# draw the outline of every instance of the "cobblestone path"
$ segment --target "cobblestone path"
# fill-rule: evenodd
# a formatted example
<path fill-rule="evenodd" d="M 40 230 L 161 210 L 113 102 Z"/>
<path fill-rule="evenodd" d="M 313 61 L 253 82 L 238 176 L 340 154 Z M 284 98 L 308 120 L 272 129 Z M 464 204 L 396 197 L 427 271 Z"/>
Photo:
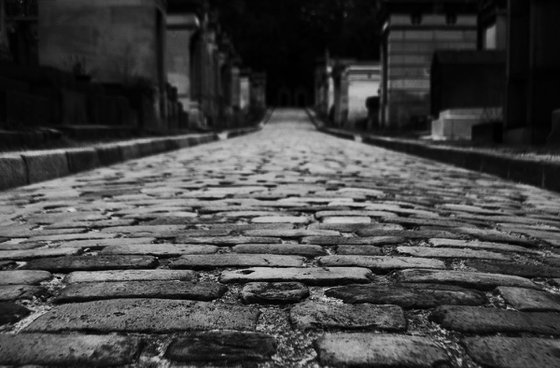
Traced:
<path fill-rule="evenodd" d="M 177 367 L 190 366 L 326 367 L 351 366 L 392 367 L 482 367 L 519 368 L 560 367 L 560 289 L 560 196 L 540 189 L 317 133 L 302 110 L 278 110 L 264 130 L 256 134 L 130 162 L 74 176 L 0 193 L 0 365 Z"/>

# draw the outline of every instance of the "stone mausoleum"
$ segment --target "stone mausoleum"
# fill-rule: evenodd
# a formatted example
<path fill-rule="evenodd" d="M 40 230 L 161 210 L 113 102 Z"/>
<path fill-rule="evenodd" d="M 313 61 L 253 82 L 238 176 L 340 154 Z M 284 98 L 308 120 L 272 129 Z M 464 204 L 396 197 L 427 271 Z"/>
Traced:
<path fill-rule="evenodd" d="M 381 60 L 382 70 L 380 104 L 381 114 L 380 118 L 382 127 L 391 129 L 416 128 L 426 128 L 430 117 L 430 72 L 433 54 L 437 50 L 475 50 L 477 46 L 477 2 L 465 0 L 378 0 L 382 30 Z"/>

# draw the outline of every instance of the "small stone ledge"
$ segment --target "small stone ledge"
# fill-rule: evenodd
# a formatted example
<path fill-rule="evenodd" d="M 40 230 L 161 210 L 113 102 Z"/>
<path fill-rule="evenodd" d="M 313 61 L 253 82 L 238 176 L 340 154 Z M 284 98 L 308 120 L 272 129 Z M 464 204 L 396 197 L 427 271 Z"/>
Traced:
<path fill-rule="evenodd" d="M 129 140 L 81 148 L 75 148 L 0 154 L 0 191 L 16 187 L 53 179 L 80 172 L 129 160 L 217 141 L 219 136 L 215 133 L 205 133 L 201 134 Z M 228 130 L 223 133 L 228 139 L 252 133 L 261 129 L 261 124 L 253 127 Z"/>

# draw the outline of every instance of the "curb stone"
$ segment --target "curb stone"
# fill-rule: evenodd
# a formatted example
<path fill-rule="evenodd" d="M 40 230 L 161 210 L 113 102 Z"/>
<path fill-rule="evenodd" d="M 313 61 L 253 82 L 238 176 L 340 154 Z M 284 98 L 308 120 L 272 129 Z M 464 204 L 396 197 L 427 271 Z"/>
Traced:
<path fill-rule="evenodd" d="M 22 156 L 15 154 L 9 155 L 3 155 L 0 159 L 0 189 L 26 185 L 28 184 L 28 180 L 26 164 Z"/>
<path fill-rule="evenodd" d="M 8 153 L 0 155 L 0 191 L 61 177 L 76 173 L 147 156 L 217 141 L 219 139 L 217 133 L 203 133 L 205 134 L 175 136 L 159 138 L 138 139 L 98 145 L 88 147 L 34 151 L 18 153 Z M 262 129 L 262 124 L 252 127 L 228 130 L 220 133 L 227 139 L 249 134 Z"/>
<path fill-rule="evenodd" d="M 560 192 L 560 162 L 547 161 L 539 159 L 495 152 L 488 152 L 480 150 L 451 147 L 431 146 L 426 143 L 407 139 L 383 137 L 365 134 L 357 134 L 343 130 L 326 127 L 314 113 L 308 110 L 308 115 L 316 127 L 320 131 L 340 138 L 358 141 L 388 149 L 422 157 L 468 169 L 498 176 L 505 179 L 554 191 Z"/>

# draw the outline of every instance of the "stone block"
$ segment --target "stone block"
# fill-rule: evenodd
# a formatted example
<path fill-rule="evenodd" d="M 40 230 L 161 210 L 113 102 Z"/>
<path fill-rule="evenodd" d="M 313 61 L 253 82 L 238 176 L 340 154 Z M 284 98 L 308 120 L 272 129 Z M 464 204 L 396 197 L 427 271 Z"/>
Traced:
<path fill-rule="evenodd" d="M 212 332 L 201 332 L 191 333 L 187 336 L 178 338 L 172 341 L 165 355 L 169 360 L 191 364 L 195 362 L 200 363 L 213 363 L 219 366 L 230 365 L 237 362 L 242 364 L 242 366 L 254 366 L 248 362 L 267 361 L 276 351 L 276 340 L 271 336 L 260 333 L 234 332 L 223 331 L 216 331 Z"/>
<path fill-rule="evenodd" d="M 96 149 L 92 148 L 83 148 L 79 149 L 71 149 L 66 151 L 69 169 L 71 173 L 75 173 L 83 171 L 91 170 L 100 166 L 100 161 Z"/>
<path fill-rule="evenodd" d="M 34 183 L 61 177 L 70 174 L 66 152 L 61 150 L 55 151 L 47 151 L 27 152 L 22 155 L 25 161 L 27 168 L 27 172 L 29 183 Z"/>
<path fill-rule="evenodd" d="M 329 333 L 322 336 L 315 344 L 319 360 L 322 364 L 339 367 L 414 367 L 423 368 L 448 366 L 449 358 L 444 348 L 429 338 L 416 336 L 379 334 L 371 333 Z"/>
<path fill-rule="evenodd" d="M 59 333 L 65 331 L 97 331 L 101 333 L 126 332 L 166 333 L 183 331 L 224 329 L 231 330 L 254 331 L 260 311 L 251 307 L 214 304 L 210 302 L 197 302 L 178 300 L 156 299 L 112 299 L 108 300 L 66 304 L 55 307 L 34 321 L 25 328 L 25 332 L 44 332 Z"/>
<path fill-rule="evenodd" d="M 81 366 L 103 366 L 126 365 L 134 361 L 141 346 L 140 340 L 136 338 L 113 336 L 83 335 L 22 334 L 18 335 L 9 335 L 5 334 L 0 337 L 0 364 L 22 366 Z"/>
<path fill-rule="evenodd" d="M 26 165 L 24 159 L 19 155 L 4 155 L 0 156 L 0 190 L 8 189 L 14 187 L 26 185 L 28 182 Z"/>
<path fill-rule="evenodd" d="M 119 149 L 120 149 L 123 160 L 125 161 L 138 158 L 141 157 L 141 153 L 139 145 L 137 142 L 129 142 L 125 143 L 122 143 L 118 145 Z"/>
<path fill-rule="evenodd" d="M 98 159 L 100 164 L 104 166 L 111 165 L 123 161 L 123 153 L 119 146 L 115 145 L 102 145 L 95 148 L 97 152 Z"/>
<path fill-rule="evenodd" d="M 540 162 L 536 161 L 532 161 L 520 159 L 509 159 L 509 165 L 508 178 L 514 181 L 521 182 L 540 187 L 543 185 L 544 179 L 544 172 L 543 166 Z"/>

